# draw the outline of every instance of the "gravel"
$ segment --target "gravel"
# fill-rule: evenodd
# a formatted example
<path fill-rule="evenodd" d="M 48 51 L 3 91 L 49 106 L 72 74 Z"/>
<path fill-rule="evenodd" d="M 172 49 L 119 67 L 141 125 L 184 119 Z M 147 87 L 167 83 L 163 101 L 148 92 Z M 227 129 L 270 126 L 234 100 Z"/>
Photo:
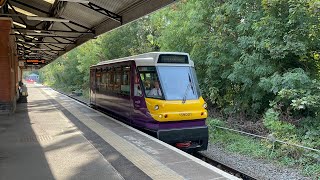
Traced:
<path fill-rule="evenodd" d="M 293 180 L 307 180 L 312 178 L 301 175 L 297 169 L 281 167 L 281 166 L 273 164 L 264 160 L 259 160 L 251 158 L 247 156 L 241 155 L 236 153 L 226 152 L 221 146 L 213 144 L 209 144 L 207 151 L 203 151 L 200 153 L 206 156 L 227 166 L 237 170 L 241 172 L 244 172 L 253 177 L 260 180 L 288 180 L 288 179 Z"/>

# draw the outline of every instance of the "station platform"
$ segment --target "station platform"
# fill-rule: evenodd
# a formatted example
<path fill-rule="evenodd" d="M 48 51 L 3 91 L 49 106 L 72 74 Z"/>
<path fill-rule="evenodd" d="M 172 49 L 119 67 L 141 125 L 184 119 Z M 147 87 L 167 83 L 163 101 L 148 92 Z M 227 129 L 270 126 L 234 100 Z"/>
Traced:
<path fill-rule="evenodd" d="M 161 141 L 82 104 L 49 88 L 34 84 L 28 84 L 28 103 L 18 104 L 16 113 L 12 115 L 0 116 L 0 180 L 31 179 L 93 179 L 105 179 L 109 180 L 118 179 L 163 179 L 167 180 L 172 179 L 201 179 L 208 180 L 239 179 Z"/>

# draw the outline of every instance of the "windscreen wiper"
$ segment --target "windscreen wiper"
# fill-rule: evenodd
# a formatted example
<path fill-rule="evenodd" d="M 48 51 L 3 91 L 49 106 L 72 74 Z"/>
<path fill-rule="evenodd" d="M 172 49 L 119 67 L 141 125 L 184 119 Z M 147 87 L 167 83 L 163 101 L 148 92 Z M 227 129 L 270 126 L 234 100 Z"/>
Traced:
<path fill-rule="evenodd" d="M 192 90 L 192 91 L 194 95 L 195 93 L 193 85 L 190 74 L 188 74 L 190 86 Z"/>
<path fill-rule="evenodd" d="M 185 93 L 182 100 L 182 104 L 184 104 L 186 101 L 187 96 L 189 88 L 191 87 L 191 88 L 193 92 L 194 95 L 194 87 L 193 89 L 191 78 L 189 73 L 188 75 L 189 79 L 189 83 L 186 90 L 185 89 Z"/>

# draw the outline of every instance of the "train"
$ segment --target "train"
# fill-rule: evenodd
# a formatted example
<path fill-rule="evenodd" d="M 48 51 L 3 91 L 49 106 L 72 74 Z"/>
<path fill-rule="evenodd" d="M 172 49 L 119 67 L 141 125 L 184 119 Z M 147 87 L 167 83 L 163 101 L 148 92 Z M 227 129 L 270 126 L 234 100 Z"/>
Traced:
<path fill-rule="evenodd" d="M 117 59 L 104 61 L 90 67 L 90 105 L 96 108 L 100 108 L 115 115 L 124 122 L 132 126 L 150 133 L 159 139 L 180 149 L 187 151 L 197 151 L 206 150 L 208 145 L 208 128 L 206 124 L 207 113 L 207 104 L 201 94 L 195 71 L 194 63 L 190 58 L 189 53 L 177 52 L 151 52 L 143 54 Z"/>

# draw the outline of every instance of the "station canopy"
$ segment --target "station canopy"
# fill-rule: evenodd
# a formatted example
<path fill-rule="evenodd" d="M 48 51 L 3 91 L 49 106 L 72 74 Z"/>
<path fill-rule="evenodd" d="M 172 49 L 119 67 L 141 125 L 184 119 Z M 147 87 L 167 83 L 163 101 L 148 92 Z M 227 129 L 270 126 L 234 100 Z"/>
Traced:
<path fill-rule="evenodd" d="M 11 17 L 13 20 L 13 30 L 11 35 L 15 37 L 17 48 L 17 53 L 20 60 L 42 60 L 38 66 L 40 67 L 53 61 L 58 57 L 85 42 L 113 29 L 130 22 L 161 8 L 175 1 L 173 0 L 26 0 L 0 0 L 0 4 L 1 8 L 0 13 L 1 17 Z"/>

